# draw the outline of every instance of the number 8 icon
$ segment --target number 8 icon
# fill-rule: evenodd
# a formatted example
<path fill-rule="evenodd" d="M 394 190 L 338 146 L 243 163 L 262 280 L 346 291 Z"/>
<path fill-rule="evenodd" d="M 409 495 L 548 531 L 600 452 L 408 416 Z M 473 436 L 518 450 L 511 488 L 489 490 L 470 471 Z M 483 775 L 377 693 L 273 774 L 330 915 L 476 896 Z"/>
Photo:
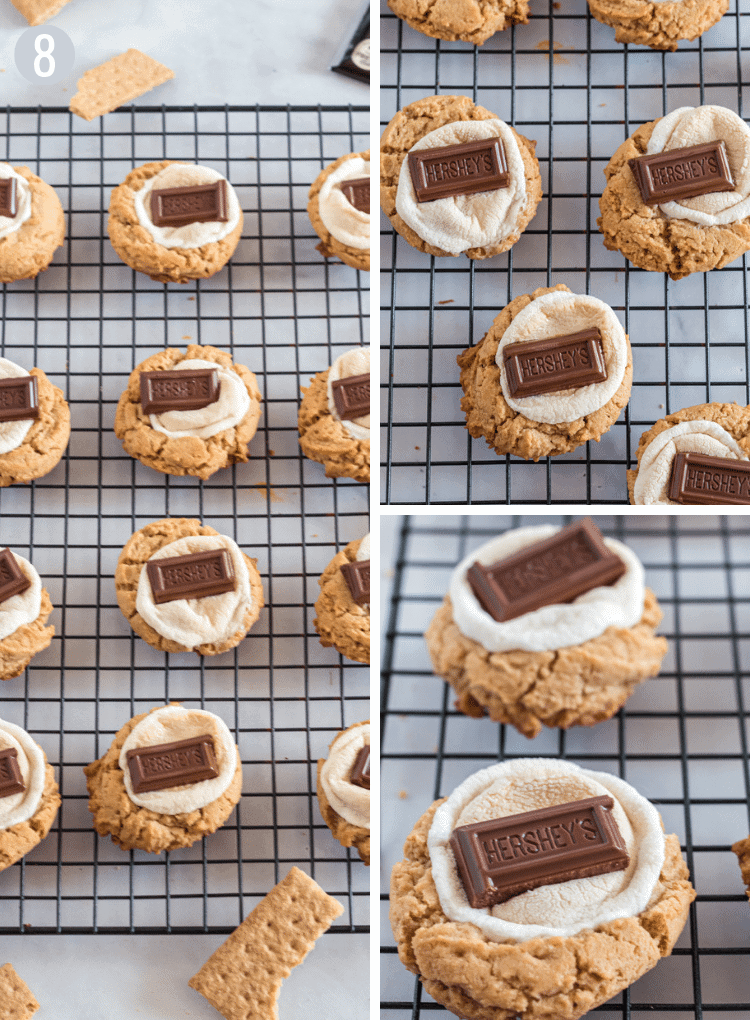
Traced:
<path fill-rule="evenodd" d="M 42 33 L 35 38 L 35 48 L 37 55 L 34 61 L 34 70 L 37 76 L 43 78 L 49 77 L 55 73 L 55 61 L 52 56 L 55 46 L 55 41 L 53 37 L 46 33 Z M 41 62 L 45 58 L 48 63 L 46 71 L 41 70 Z M 43 50 L 41 44 L 47 42 L 47 48 Z"/>

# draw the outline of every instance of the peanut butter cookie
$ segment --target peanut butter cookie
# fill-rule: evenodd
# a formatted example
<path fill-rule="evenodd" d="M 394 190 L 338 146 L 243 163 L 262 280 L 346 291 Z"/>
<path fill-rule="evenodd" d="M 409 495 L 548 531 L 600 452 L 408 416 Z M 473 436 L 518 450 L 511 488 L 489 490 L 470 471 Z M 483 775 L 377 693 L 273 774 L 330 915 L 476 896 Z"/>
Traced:
<path fill-rule="evenodd" d="M 333 257 L 356 269 L 370 271 L 370 219 L 369 206 L 366 210 L 355 207 L 346 197 L 341 188 L 347 181 L 362 179 L 370 176 L 370 151 L 343 155 L 321 172 L 310 188 L 307 210 L 312 224 L 321 241 L 316 247 L 325 258 Z"/>
<path fill-rule="evenodd" d="M 481 45 L 494 34 L 517 24 L 527 23 L 529 19 L 529 6 L 527 0 L 388 0 L 389 8 L 411 27 L 429 37 L 453 41 L 459 40 Z"/>
<path fill-rule="evenodd" d="M 370 860 L 370 816 L 369 763 L 367 769 L 367 786 L 351 784 L 352 771 L 360 751 L 370 740 L 369 720 L 351 726 L 339 732 L 330 745 L 328 758 L 318 760 L 317 781 L 317 794 L 321 813 L 334 838 L 345 847 L 355 847 L 362 861 L 369 866 Z"/>
<path fill-rule="evenodd" d="M 0 227 L 0 282 L 6 283 L 33 278 L 48 268 L 57 249 L 63 244 L 65 237 L 65 216 L 59 199 L 54 189 L 24 166 L 12 167 L 5 163 L 0 163 Z"/>
<path fill-rule="evenodd" d="M 677 50 L 679 41 L 696 39 L 720 20 L 729 8 L 729 0 L 657 0 L 657 2 L 645 3 L 640 0 L 588 0 L 589 9 L 595 19 L 614 28 L 616 42 L 645 45 L 660 50 Z"/>
<path fill-rule="evenodd" d="M 28 853 L 47 836 L 57 814 L 61 801 L 52 766 L 48 763 L 43 749 L 19 726 L 0 720 L 0 751 L 14 752 L 15 766 L 23 789 L 0 799 L 0 871 L 9 867 Z"/>
<path fill-rule="evenodd" d="M 323 647 L 334 646 L 343 656 L 358 662 L 369 663 L 370 653 L 370 621 L 369 604 L 358 604 L 341 570 L 346 564 L 369 561 L 370 555 L 369 534 L 362 539 L 351 542 L 332 559 L 319 579 L 320 593 L 315 605 L 316 617 L 313 621 Z"/>

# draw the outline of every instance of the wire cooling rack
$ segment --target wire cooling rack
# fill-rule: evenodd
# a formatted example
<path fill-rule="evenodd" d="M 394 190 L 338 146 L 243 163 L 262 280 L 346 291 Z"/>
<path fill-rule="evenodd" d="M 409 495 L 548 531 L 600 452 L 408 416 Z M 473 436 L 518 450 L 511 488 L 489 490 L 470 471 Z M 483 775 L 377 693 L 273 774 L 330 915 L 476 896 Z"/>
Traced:
<path fill-rule="evenodd" d="M 673 282 L 665 275 L 635 269 L 620 253 L 606 251 L 596 224 L 606 165 L 615 150 L 638 126 L 680 106 L 715 103 L 745 114 L 750 9 L 734 0 L 720 23 L 693 43 L 682 43 L 675 54 L 615 43 L 613 30 L 590 17 L 585 0 L 531 0 L 531 22 L 494 36 L 482 46 L 431 40 L 393 16 L 382 0 L 382 124 L 406 104 L 432 94 L 465 94 L 536 141 L 544 194 L 534 219 L 510 252 L 478 263 L 464 257 L 435 259 L 411 248 L 383 217 L 382 258 L 383 502 L 394 503 L 627 503 L 625 468 L 633 465 L 639 436 L 659 418 L 680 408 L 713 400 L 750 404 L 746 256 L 719 270 Z M 482 338 L 501 309 L 516 296 L 559 283 L 609 302 L 628 331 L 633 349 L 634 379 L 630 404 L 602 440 L 537 464 L 494 452 L 465 432 L 456 355 Z"/>
<path fill-rule="evenodd" d="M 748 756 L 748 706 L 750 695 L 750 562 L 747 553 L 750 524 L 741 516 L 596 516 L 603 533 L 625 541 L 645 563 L 647 584 L 655 591 L 665 615 L 660 628 L 670 648 L 659 677 L 640 685 L 616 718 L 587 729 L 547 730 L 531 741 L 510 728 L 455 712 L 453 689 L 433 675 L 422 634 L 443 599 L 455 562 L 501 531 L 526 524 L 569 523 L 571 517 L 496 516 L 383 518 L 383 566 L 392 566 L 390 603 L 384 614 L 382 749 L 382 858 L 386 891 L 392 864 L 401 859 L 404 839 L 433 799 L 446 795 L 470 774 L 498 760 L 522 756 L 556 756 L 623 777 L 659 807 L 667 832 L 677 832 L 698 896 L 674 952 L 627 991 L 593 1012 L 627 1018 L 643 1010 L 658 1018 L 721 1016 L 739 1020 L 750 1015 L 750 910 L 731 843 L 750 832 L 750 760 Z M 390 1020 L 442 1010 L 400 962 L 384 915 L 382 1016 Z"/>
<path fill-rule="evenodd" d="M 295 428 L 300 387 L 343 350 L 366 341 L 367 277 L 348 267 L 321 259 L 305 210 L 308 186 L 326 163 L 368 144 L 367 107 L 130 108 L 87 124 L 60 109 L 0 110 L 2 159 L 27 164 L 55 188 L 68 214 L 68 240 L 49 270 L 33 281 L 3 286 L 0 296 L 2 354 L 28 368 L 39 364 L 63 390 L 71 406 L 73 433 L 64 461 L 44 479 L 0 491 L 3 541 L 32 560 L 50 592 L 56 634 L 51 647 L 33 659 L 26 675 L 0 687 L 0 716 L 25 727 L 44 748 L 58 775 L 63 802 L 51 834 L 18 864 L 0 874 L 0 933 L 228 933 L 295 863 L 347 906 L 336 933 L 368 930 L 368 876 L 362 863 L 334 840 L 318 813 L 315 764 L 338 729 L 368 716 L 369 671 L 320 646 L 312 623 L 318 576 L 339 547 L 367 532 L 368 486 L 325 479 L 322 467 L 301 457 Z M 82 767 L 106 751 L 115 733 L 131 716 L 172 699 L 217 712 L 237 738 L 244 770 L 243 799 L 223 829 L 188 849 L 158 856 L 124 852 L 93 832 Z M 215 658 L 161 654 L 133 635 L 116 604 L 113 576 L 119 551 L 133 530 L 164 516 L 195 516 L 234 538 L 250 556 L 257 557 L 268 607 L 239 648 Z M 133 366 L 158 349 L 190 343 L 213 343 L 256 372 L 264 397 L 263 414 L 248 463 L 218 473 L 208 481 L 163 476 L 125 455 L 112 430 L 116 403 Z M 183 286 L 158 284 L 122 264 L 106 239 L 108 195 L 134 164 L 167 157 L 205 163 L 223 171 L 236 188 L 246 216 L 243 237 L 228 267 L 211 279 Z"/>

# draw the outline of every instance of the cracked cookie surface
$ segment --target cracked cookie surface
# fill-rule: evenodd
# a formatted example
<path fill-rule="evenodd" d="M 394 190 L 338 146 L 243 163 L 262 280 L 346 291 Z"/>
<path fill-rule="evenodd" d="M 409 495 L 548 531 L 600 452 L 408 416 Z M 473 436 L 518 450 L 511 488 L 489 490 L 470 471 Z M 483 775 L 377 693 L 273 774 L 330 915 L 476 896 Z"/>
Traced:
<path fill-rule="evenodd" d="M 319 579 L 320 593 L 315 605 L 316 618 L 312 621 L 319 635 L 320 643 L 325 647 L 333 646 L 345 657 L 361 663 L 370 663 L 370 618 L 369 609 L 359 606 L 354 600 L 339 567 L 348 562 L 354 562 L 361 540 L 355 540 L 334 556 Z"/>
<path fill-rule="evenodd" d="M 350 847 L 354 846 L 363 862 L 369 867 L 370 861 L 370 830 L 355 825 L 349 822 L 336 812 L 329 801 L 321 781 L 321 771 L 327 759 L 318 759 L 317 768 L 317 796 L 322 817 L 335 839 L 344 847 Z M 360 721 L 339 732 L 329 746 L 329 750 L 333 748 L 335 741 L 345 733 L 362 726 Z"/>
<path fill-rule="evenodd" d="M 256 377 L 245 365 L 234 364 L 228 354 L 211 346 L 189 345 L 184 355 L 179 349 L 170 348 L 153 355 L 139 364 L 130 375 L 127 388 L 120 397 L 115 418 L 114 430 L 127 453 L 147 466 L 163 473 L 177 476 L 188 475 L 206 479 L 220 469 L 249 460 L 248 445 L 256 432 L 262 409 L 262 398 Z M 206 439 L 196 436 L 170 437 L 152 427 L 149 415 L 144 413 L 141 405 L 140 378 L 142 372 L 169 370 L 183 361 L 195 359 L 209 361 L 235 373 L 241 380 L 250 399 L 250 407 L 240 423 Z"/>
<path fill-rule="evenodd" d="M 704 227 L 687 220 L 666 217 L 657 206 L 649 206 L 644 203 L 627 160 L 643 155 L 657 120 L 643 125 L 617 149 L 604 171 L 607 183 L 599 203 L 601 214 L 597 221 L 607 249 L 620 251 L 625 258 L 641 269 L 668 274 L 675 281 L 697 272 L 706 272 L 715 268 L 721 268 L 750 249 L 750 217 L 731 223 Z"/>
<path fill-rule="evenodd" d="M 31 481 L 48 474 L 60 461 L 68 445 L 71 430 L 69 406 L 60 389 L 53 385 L 41 369 L 32 367 L 29 374 L 37 379 L 39 415 L 34 421 L 23 442 L 15 449 L 0 455 L 0 487 Z"/>
<path fill-rule="evenodd" d="M 103 757 L 84 767 L 89 797 L 88 807 L 93 817 L 94 828 L 100 836 L 111 836 L 112 841 L 123 850 L 140 849 L 154 853 L 185 847 L 214 832 L 225 822 L 240 799 L 242 784 L 242 767 L 238 749 L 236 770 L 229 786 L 224 793 L 205 807 L 183 814 L 168 815 L 155 812 L 134 803 L 128 796 L 119 760 L 123 744 L 135 726 L 151 713 L 147 712 L 136 716 L 130 720 L 118 731 L 110 748 Z M 163 706 L 158 706 L 150 711 L 159 711 Z"/>
<path fill-rule="evenodd" d="M 361 482 L 370 482 L 370 442 L 352 437 L 346 430 L 343 424 L 332 416 L 328 403 L 327 385 L 329 370 L 325 369 L 313 378 L 309 387 L 302 389 L 303 397 L 298 414 L 299 444 L 306 457 L 324 465 L 326 478 L 349 477 Z"/>
<path fill-rule="evenodd" d="M 614 715 L 642 681 L 657 675 L 667 649 L 667 641 L 653 632 L 663 616 L 653 592 L 646 588 L 643 617 L 633 628 L 610 628 L 593 640 L 554 651 L 534 652 L 523 651 L 489 652 L 478 642 L 462 633 L 453 619 L 452 604 L 448 594 L 427 629 L 425 637 L 435 672 L 453 687 L 458 696 L 456 707 L 467 715 L 479 718 L 487 713 L 493 721 L 511 724 L 528 738 L 536 736 L 544 726 L 566 729 L 574 725 L 593 725 Z"/>
<path fill-rule="evenodd" d="M 59 199 L 54 189 L 25 166 L 14 166 L 13 170 L 26 180 L 31 190 L 32 210 L 30 218 L 21 224 L 20 228 L 0 240 L 0 282 L 6 283 L 33 278 L 48 268 L 56 250 L 65 242 L 65 216 Z"/>
<path fill-rule="evenodd" d="M 598 441 L 617 419 L 629 400 L 632 382 L 632 354 L 627 336 L 628 361 L 622 383 L 609 401 L 594 412 L 571 422 L 550 424 L 536 422 L 510 407 L 505 399 L 500 383 L 500 369 L 495 360 L 501 339 L 515 317 L 536 298 L 555 291 L 570 293 L 569 288 L 561 284 L 553 288 L 539 288 L 531 293 L 517 297 L 496 317 L 491 328 L 479 343 L 460 354 L 456 359 L 461 370 L 460 380 L 464 395 L 461 400 L 461 407 L 466 416 L 466 428 L 474 438 L 484 438 L 490 448 L 499 454 L 513 454 L 528 460 L 538 461 L 541 457 L 563 455 L 590 440 Z"/>
<path fill-rule="evenodd" d="M 615 38 L 617 42 L 645 45 L 658 50 L 677 50 L 679 41 L 696 39 L 720 20 L 729 8 L 729 0 L 668 0 L 664 2 L 652 3 L 647 0 L 587 0 L 592 15 L 599 21 L 615 28 Z"/>
<path fill-rule="evenodd" d="M 46 837 L 56 817 L 61 801 L 52 766 L 48 763 L 45 754 L 45 782 L 40 802 L 35 813 L 27 820 L 0 831 L 0 871 L 4 870 L 22 858 Z"/>
<path fill-rule="evenodd" d="M 161 651 L 176 652 L 194 651 L 201 655 L 218 655 L 234 647 L 242 641 L 259 616 L 264 604 L 263 588 L 257 568 L 257 561 L 242 553 L 248 570 L 253 602 L 244 614 L 243 627 L 221 644 L 212 643 L 199 645 L 192 649 L 166 638 L 153 629 L 139 614 L 136 607 L 137 591 L 141 571 L 145 564 L 157 550 L 183 537 L 204 535 L 217 536 L 219 532 L 195 519 L 177 518 L 167 518 L 149 524 L 133 534 L 124 547 L 119 557 L 115 575 L 115 582 L 118 605 L 134 632 L 149 644 Z"/>
<path fill-rule="evenodd" d="M 473 1020 L 575 1020 L 621 991 L 669 955 L 686 922 L 690 904 L 695 896 L 676 835 L 666 836 L 666 858 L 659 879 L 659 895 L 655 902 L 639 915 L 613 921 L 571 937 L 535 938 L 519 943 L 492 942 L 472 924 L 453 922 L 443 913 L 432 874 L 426 839 L 435 811 L 443 801 L 439 800 L 419 819 L 404 847 L 405 860 L 396 864 L 391 876 L 390 917 L 400 959 L 409 970 L 418 975 L 427 993 L 458 1016 Z"/>
<path fill-rule="evenodd" d="M 411 245 L 421 251 L 432 255 L 456 257 L 456 253 L 449 253 L 428 243 L 406 224 L 396 210 L 396 197 L 401 166 L 409 151 L 422 137 L 441 126 L 459 121 L 497 119 L 495 114 L 475 104 L 466 96 L 439 95 L 427 97 L 410 104 L 397 113 L 386 128 L 381 140 L 381 206 L 396 231 Z M 462 253 L 470 258 L 483 259 L 506 251 L 516 243 L 535 213 L 542 196 L 541 179 L 535 149 L 536 142 L 526 139 L 511 128 L 518 144 L 524 166 L 526 186 L 526 204 L 519 215 L 514 231 L 501 242 L 493 246 L 470 248 Z"/>
<path fill-rule="evenodd" d="M 42 586 L 40 612 L 36 619 L 19 627 L 11 634 L 0 642 L 0 680 L 9 680 L 21 675 L 35 655 L 49 646 L 55 633 L 54 625 L 45 626 L 53 608 L 48 592 Z"/>
<path fill-rule="evenodd" d="M 353 268 L 366 271 L 370 271 L 370 248 L 362 249 L 346 245 L 333 236 L 322 221 L 319 209 L 319 194 L 327 177 L 346 161 L 357 156 L 366 161 L 370 160 L 370 150 L 359 153 L 344 154 L 334 162 L 323 169 L 311 186 L 307 208 L 308 215 L 313 226 L 321 241 L 316 247 L 325 258 L 336 258 Z"/>
<path fill-rule="evenodd" d="M 481 45 L 493 35 L 516 24 L 527 23 L 529 19 L 529 5 L 527 0 L 388 0 L 388 7 L 411 27 L 429 37 L 453 41 L 459 40 Z"/>

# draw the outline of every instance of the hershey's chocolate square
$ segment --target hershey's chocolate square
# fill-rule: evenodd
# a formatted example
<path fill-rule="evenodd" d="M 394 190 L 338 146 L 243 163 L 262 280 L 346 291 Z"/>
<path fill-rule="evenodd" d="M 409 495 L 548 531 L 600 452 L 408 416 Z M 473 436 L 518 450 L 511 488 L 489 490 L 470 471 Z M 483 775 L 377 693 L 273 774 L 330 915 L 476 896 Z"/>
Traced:
<path fill-rule="evenodd" d="M 370 560 L 350 562 L 343 564 L 340 569 L 354 601 L 361 606 L 369 605 L 370 597 Z"/>

